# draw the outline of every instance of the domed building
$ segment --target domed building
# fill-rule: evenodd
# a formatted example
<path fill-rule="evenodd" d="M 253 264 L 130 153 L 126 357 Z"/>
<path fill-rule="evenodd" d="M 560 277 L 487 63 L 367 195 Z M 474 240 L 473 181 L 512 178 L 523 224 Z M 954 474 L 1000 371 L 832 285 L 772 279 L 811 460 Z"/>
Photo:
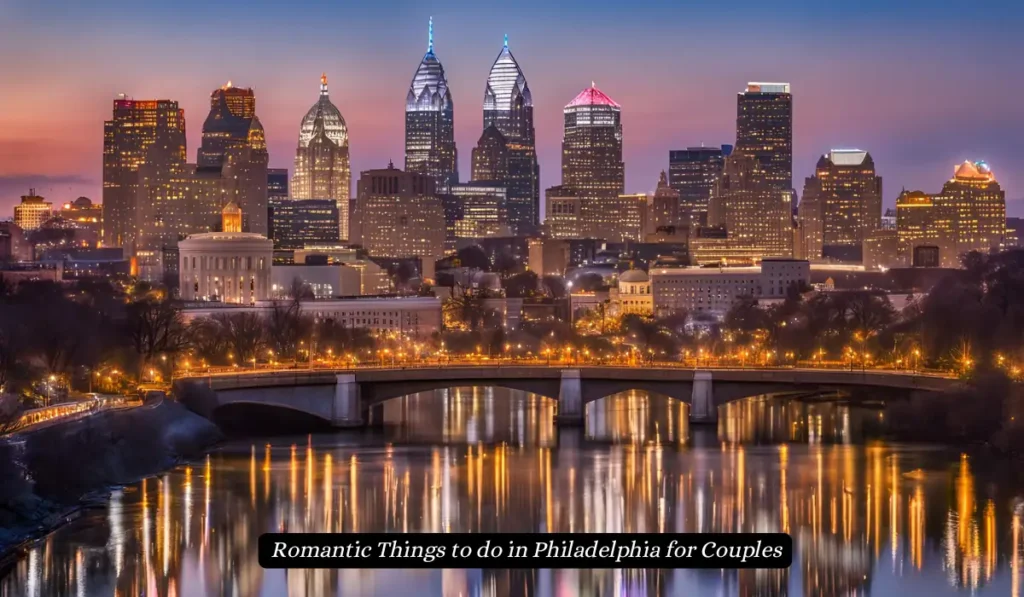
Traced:
<path fill-rule="evenodd" d="M 406 100 L 406 123 L 405 168 L 407 172 L 428 175 L 435 179 L 439 192 L 444 192 L 459 181 L 457 165 L 457 151 L 454 136 L 454 105 L 443 67 L 433 51 L 433 27 L 431 18 L 428 35 L 428 48 L 412 79 Z"/>
<path fill-rule="evenodd" d="M 230 202 L 222 209 L 222 232 L 193 234 L 178 243 L 179 255 L 180 297 L 187 301 L 219 301 L 228 303 L 251 304 L 270 298 L 270 285 L 273 250 L 273 241 L 262 235 L 242 231 L 243 212 L 236 203 Z"/>
<path fill-rule="evenodd" d="M 349 234 L 349 201 L 351 193 L 351 182 L 349 140 L 347 125 L 338 108 L 330 101 L 326 73 L 321 78 L 319 99 L 309 110 L 301 122 L 293 176 L 290 187 L 292 199 L 332 199 L 337 204 L 340 238 L 347 239 Z"/>
<path fill-rule="evenodd" d="M 653 314 L 653 296 L 651 292 L 651 282 L 648 274 L 642 270 L 631 269 L 620 274 L 618 280 L 618 289 L 619 311 L 621 315 L 630 314 L 649 315 Z"/>

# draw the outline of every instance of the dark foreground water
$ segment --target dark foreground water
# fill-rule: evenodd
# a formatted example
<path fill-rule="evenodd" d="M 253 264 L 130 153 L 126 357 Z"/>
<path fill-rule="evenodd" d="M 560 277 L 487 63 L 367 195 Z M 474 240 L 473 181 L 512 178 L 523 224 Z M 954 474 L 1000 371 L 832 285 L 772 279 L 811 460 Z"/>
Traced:
<path fill-rule="evenodd" d="M 457 596 L 852 595 L 1020 595 L 1023 505 L 1007 484 L 980 474 L 977 464 L 951 450 L 900 446 L 864 440 L 879 417 L 878 411 L 771 399 L 749 400 L 722 410 L 718 428 L 688 428 L 686 406 L 638 393 L 624 394 L 590 405 L 585 430 L 559 431 L 552 424 L 553 404 L 543 399 L 501 389 L 462 389 L 415 396 L 388 403 L 386 419 L 398 425 L 381 434 L 334 434 L 231 442 L 202 461 L 114 492 L 107 510 L 97 510 L 46 538 L 0 584 L 0 596 L 278 596 L 282 595 L 407 596 Z M 794 537 L 796 554 L 789 571 L 587 570 L 286 571 L 260 569 L 255 544 L 260 533 L 278 530 L 328 532 L 726 532 L 785 531 Z"/>

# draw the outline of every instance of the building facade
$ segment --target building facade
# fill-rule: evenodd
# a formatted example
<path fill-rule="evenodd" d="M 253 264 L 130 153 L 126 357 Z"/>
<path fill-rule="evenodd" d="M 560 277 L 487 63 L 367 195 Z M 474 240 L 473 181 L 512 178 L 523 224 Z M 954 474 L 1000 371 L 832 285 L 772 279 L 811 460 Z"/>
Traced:
<path fill-rule="evenodd" d="M 988 164 L 983 161 L 970 162 L 966 161 L 957 167 L 953 177 L 945 183 L 940 194 L 935 198 L 938 214 L 938 224 L 940 231 L 947 233 L 952 240 L 958 257 L 972 251 L 987 252 L 1001 250 L 1006 229 L 1006 213 L 1005 194 Z"/>
<path fill-rule="evenodd" d="M 668 184 L 679 193 L 679 209 L 681 219 L 691 227 L 707 224 L 707 215 L 710 198 L 722 169 L 725 157 L 732 153 L 732 146 L 718 147 L 691 147 L 684 150 L 672 150 L 669 154 Z"/>
<path fill-rule="evenodd" d="M 441 199 L 437 197 L 435 177 L 429 175 L 401 171 L 391 165 L 386 169 L 364 171 L 360 174 L 353 229 L 352 242 L 360 244 L 374 257 L 388 257 L 392 258 L 413 257 L 434 260 L 443 258 L 445 239 L 445 216 Z"/>
<path fill-rule="evenodd" d="M 662 314 L 683 312 L 696 313 L 707 313 L 720 317 L 724 316 L 738 299 L 745 296 L 760 299 L 783 298 L 792 285 L 807 286 L 810 280 L 810 266 L 807 261 L 787 259 L 764 259 L 759 267 L 709 268 L 652 268 L 650 272 L 651 286 L 655 313 Z"/>
<path fill-rule="evenodd" d="M 103 241 L 103 206 L 94 204 L 88 197 L 79 197 L 73 201 L 63 204 L 59 215 L 75 225 L 78 229 L 87 231 L 90 237 L 94 237 L 97 242 L 91 245 L 95 247 Z"/>
<path fill-rule="evenodd" d="M 470 182 L 453 185 L 449 193 L 458 199 L 459 213 L 452 223 L 452 238 L 478 238 L 511 235 L 508 212 L 506 188 L 502 183 L 484 182 Z"/>
<path fill-rule="evenodd" d="M 776 187 L 762 168 L 761 162 L 751 155 L 735 152 L 726 159 L 709 204 L 708 225 L 725 227 L 728 239 L 739 245 L 755 247 L 761 251 L 762 257 L 790 257 L 792 253 L 792 215 L 791 192 Z"/>
<path fill-rule="evenodd" d="M 824 258 L 849 262 L 860 262 L 862 245 L 868 234 L 881 227 L 882 205 L 882 178 L 876 175 L 873 160 L 867 151 L 853 150 L 833 150 L 819 159 L 813 181 L 809 178 L 803 194 L 818 193 L 822 223 L 822 254 Z"/>
<path fill-rule="evenodd" d="M 178 243 L 180 292 L 181 299 L 188 301 L 210 301 L 251 305 L 269 298 L 273 249 L 273 242 L 262 235 L 241 230 L 244 214 L 240 208 L 232 202 L 225 207 L 222 213 L 222 231 L 194 234 Z"/>
<path fill-rule="evenodd" d="M 30 189 L 29 194 L 21 197 L 21 203 L 14 207 L 14 224 L 24 231 L 32 231 L 41 228 L 53 215 L 52 203 L 45 200 L 44 197 L 36 195 L 35 189 Z"/>
<path fill-rule="evenodd" d="M 736 152 L 754 157 L 764 172 L 769 185 L 773 188 L 784 191 L 792 189 L 792 146 L 793 101 L 789 83 L 770 83 L 750 82 L 744 91 L 738 94 L 737 107 L 737 129 Z"/>
<path fill-rule="evenodd" d="M 508 200 L 509 224 L 514 234 L 523 235 L 532 233 L 539 224 L 540 211 L 539 170 L 536 153 L 532 97 L 526 78 L 508 47 L 508 39 L 506 35 L 504 45 L 490 70 L 485 88 L 483 104 L 483 127 L 485 131 L 493 126 L 501 133 L 505 141 L 506 161 L 506 178 L 479 179 L 474 171 L 474 180 L 503 180 L 507 189 Z M 474 155 L 474 169 L 476 168 L 476 159 Z"/>
<path fill-rule="evenodd" d="M 546 213 L 544 225 L 548 236 L 555 239 L 574 239 L 583 237 L 582 202 L 583 200 L 575 190 L 563 185 L 546 189 L 545 196 L 545 209 Z"/>
<path fill-rule="evenodd" d="M 410 173 L 427 175 L 434 179 L 436 188 L 442 192 L 459 181 L 457 163 L 457 152 L 454 134 L 454 106 L 451 93 L 442 65 L 434 53 L 433 42 L 433 27 L 431 18 L 428 36 L 428 48 L 412 79 L 406 98 L 405 145 L 405 170 Z"/>
<path fill-rule="evenodd" d="M 276 249 L 300 249 L 312 244 L 332 243 L 338 241 L 340 235 L 338 227 L 341 220 L 338 215 L 338 205 L 334 199 L 294 199 L 273 197 L 269 200 L 268 219 L 271 239 Z"/>
<path fill-rule="evenodd" d="M 247 231 L 259 234 L 267 234 L 268 164 L 269 160 L 264 129 L 256 113 L 255 93 L 252 89 L 236 87 L 230 82 L 211 93 L 211 109 L 203 125 L 202 142 L 197 154 L 197 175 L 220 179 L 220 197 L 210 203 L 220 206 L 233 201 L 242 209 L 244 226 Z"/>
<path fill-rule="evenodd" d="M 670 186 L 666 172 L 662 171 L 654 194 L 651 200 L 648 217 L 646 234 L 655 233 L 659 228 L 676 227 L 680 228 L 689 227 L 689 216 L 682 218 L 680 207 L 680 192 Z"/>
<path fill-rule="evenodd" d="M 322 74 L 319 99 L 309 110 L 301 122 L 293 178 L 290 184 L 291 197 L 295 199 L 330 199 L 336 203 L 339 239 L 347 239 L 349 229 L 349 200 L 351 195 L 349 141 L 347 125 L 338 108 L 330 101 L 326 74 Z"/>
<path fill-rule="evenodd" d="M 805 179 L 803 194 L 799 203 L 797 217 L 797 237 L 794 246 L 796 257 L 814 262 L 822 261 L 823 245 L 822 189 L 819 178 L 811 176 Z"/>
<path fill-rule="evenodd" d="M 137 205 L 139 194 L 138 167 L 145 162 L 163 167 L 175 164 L 185 164 L 186 158 L 185 116 L 175 100 L 132 100 L 121 96 L 113 102 L 112 119 L 104 122 L 103 166 L 103 193 L 104 245 L 109 246 L 123 246 L 129 254 L 133 251 L 138 226 Z"/>

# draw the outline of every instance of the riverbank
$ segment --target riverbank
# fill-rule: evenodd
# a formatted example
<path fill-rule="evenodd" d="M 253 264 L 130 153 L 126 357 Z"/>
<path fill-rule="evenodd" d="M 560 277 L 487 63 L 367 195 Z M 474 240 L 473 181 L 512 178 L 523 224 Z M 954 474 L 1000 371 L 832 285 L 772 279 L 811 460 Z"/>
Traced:
<path fill-rule="evenodd" d="M 14 436 L 0 446 L 0 574 L 17 559 L 25 546 L 75 518 L 85 509 L 104 503 L 110 487 L 129 483 L 171 468 L 183 461 L 198 457 L 223 438 L 219 428 L 174 401 L 161 400 L 132 410 L 103 412 L 84 419 L 38 429 Z"/>

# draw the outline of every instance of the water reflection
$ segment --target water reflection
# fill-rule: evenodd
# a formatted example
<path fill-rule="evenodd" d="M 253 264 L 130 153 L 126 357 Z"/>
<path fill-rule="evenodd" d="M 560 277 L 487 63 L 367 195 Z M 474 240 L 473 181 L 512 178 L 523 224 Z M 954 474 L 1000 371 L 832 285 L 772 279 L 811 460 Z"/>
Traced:
<path fill-rule="evenodd" d="M 845 407 L 756 400 L 723 409 L 718 433 L 687 429 L 684 409 L 630 392 L 590 406 L 582 436 L 566 442 L 567 433 L 551 427 L 547 401 L 507 390 L 467 389 L 407 398 L 389 406 L 388 421 L 398 426 L 383 436 L 327 435 L 231 444 L 201 461 L 113 493 L 107 511 L 91 513 L 39 543 L 0 585 L 0 596 L 113 595 L 181 596 L 338 595 L 544 596 L 725 595 L 937 595 L 969 592 L 1020 595 L 1021 507 L 1007 487 L 981 480 L 971 461 L 940 452 L 875 443 L 858 446 L 857 418 L 862 416 Z M 797 549 L 790 571 L 592 570 L 432 570 L 416 571 L 332 570 L 262 570 L 256 561 L 256 539 L 261 533 L 276 530 L 295 532 L 728 532 L 785 531 L 793 535 Z"/>

